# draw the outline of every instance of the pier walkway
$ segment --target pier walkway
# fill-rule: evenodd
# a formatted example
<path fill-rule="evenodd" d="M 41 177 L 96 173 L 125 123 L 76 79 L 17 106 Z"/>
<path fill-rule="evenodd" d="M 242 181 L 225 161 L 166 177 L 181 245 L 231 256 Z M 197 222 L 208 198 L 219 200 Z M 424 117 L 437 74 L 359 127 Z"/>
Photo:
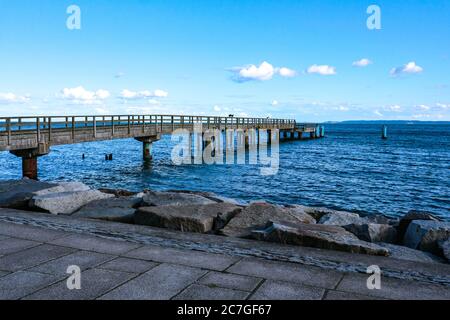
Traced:
<path fill-rule="evenodd" d="M 89 299 L 148 299 L 251 300 L 282 299 L 286 300 L 421 299 L 450 299 L 450 265 L 437 263 L 426 263 L 301 247 L 296 247 L 209 235 L 184 233 L 154 228 L 36 213 L 0 208 L 0 299 Z M 369 265 L 378 265 L 381 269 L 381 289 L 369 290 L 366 285 L 369 275 L 364 272 Z M 71 273 L 66 273 L 70 266 L 80 267 L 80 289 L 69 289 L 67 285 Z"/>
<path fill-rule="evenodd" d="M 246 145 L 251 131 L 258 136 L 257 144 L 264 133 L 273 138 L 273 134 L 279 134 L 279 138 L 289 139 L 316 138 L 323 136 L 323 128 L 315 124 L 301 124 L 291 119 L 253 118 L 206 116 L 168 115 L 102 115 L 98 116 L 52 116 L 30 117 L 0 117 L 0 151 L 8 151 L 22 159 L 23 176 L 33 179 L 37 179 L 37 158 L 50 153 L 50 146 L 117 139 L 133 138 L 143 142 L 143 160 L 151 160 L 151 149 L 152 143 L 159 140 L 161 135 L 173 133 L 176 129 L 184 129 L 192 133 L 201 126 L 201 132 L 223 132 L 231 129 L 244 134 Z M 261 138 L 270 143 L 271 138 Z M 207 139 L 212 139 L 209 134 Z"/>

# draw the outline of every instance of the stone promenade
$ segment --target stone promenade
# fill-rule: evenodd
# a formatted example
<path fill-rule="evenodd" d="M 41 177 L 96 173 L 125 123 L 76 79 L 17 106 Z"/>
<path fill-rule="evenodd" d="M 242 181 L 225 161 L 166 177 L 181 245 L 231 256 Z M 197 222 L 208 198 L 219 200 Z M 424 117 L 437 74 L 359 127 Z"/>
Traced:
<path fill-rule="evenodd" d="M 155 228 L 73 218 L 6 209 L 0 209 L 0 299 L 177 299 L 186 300 L 197 299 L 206 300 L 210 299 L 257 300 L 272 299 L 307 300 L 374 299 L 450 299 L 450 265 L 439 263 L 427 263 L 275 244 L 209 235 L 183 233 Z M 375 264 L 381 268 L 381 289 L 367 290 L 367 267 Z M 73 264 L 81 268 L 81 289 L 68 290 L 67 285 L 67 268 Z"/>

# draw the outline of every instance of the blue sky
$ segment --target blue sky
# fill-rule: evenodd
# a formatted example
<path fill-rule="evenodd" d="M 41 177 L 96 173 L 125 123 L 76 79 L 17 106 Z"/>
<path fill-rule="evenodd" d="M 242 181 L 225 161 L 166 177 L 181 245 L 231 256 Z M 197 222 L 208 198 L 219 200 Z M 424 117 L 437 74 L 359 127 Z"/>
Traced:
<path fill-rule="evenodd" d="M 190 114 L 288 117 L 303 121 L 380 119 L 450 120 L 450 0 L 419 1 L 415 0 L 363 1 L 241 0 L 237 1 L 201 0 L 129 0 L 125 1 L 103 0 L 88 1 L 20 0 L 0 0 L 0 112 L 1 116 L 46 114 L 55 115 L 86 114 Z M 369 30 L 366 25 L 367 9 L 373 3 L 381 8 L 381 30 Z M 81 9 L 81 30 L 68 30 L 66 8 L 75 4 Z"/>

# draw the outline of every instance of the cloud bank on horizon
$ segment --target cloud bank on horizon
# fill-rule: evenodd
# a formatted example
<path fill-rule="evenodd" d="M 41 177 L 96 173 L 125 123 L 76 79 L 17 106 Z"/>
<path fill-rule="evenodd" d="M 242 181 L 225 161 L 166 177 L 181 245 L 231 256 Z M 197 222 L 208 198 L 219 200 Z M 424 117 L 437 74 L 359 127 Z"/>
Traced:
<path fill-rule="evenodd" d="M 367 26 L 367 6 L 353 3 L 338 6 L 333 0 L 325 0 L 319 4 L 300 0 L 260 3 L 256 7 L 250 3 L 231 4 L 224 2 L 219 8 L 213 4 L 185 1 L 181 7 L 175 0 L 147 3 L 136 0 L 111 5 L 108 12 L 98 3 L 78 0 L 82 22 L 79 29 L 69 29 L 63 22 L 67 16 L 65 6 L 48 0 L 32 3 L 19 0 L 7 3 L 3 7 L 0 13 L 0 36 L 2 40 L 0 90 L 0 116 L 37 115 L 151 113 L 182 114 L 290 117 L 303 121 L 352 120 L 361 119 L 450 120 L 450 30 L 441 25 L 450 12 L 450 1 L 438 0 L 427 4 L 414 0 L 407 5 L 383 0 L 377 1 L 382 13 L 389 9 L 389 15 L 383 15 L 380 29 L 369 30 Z M 419 25 L 408 21 L 422 21 Z"/>

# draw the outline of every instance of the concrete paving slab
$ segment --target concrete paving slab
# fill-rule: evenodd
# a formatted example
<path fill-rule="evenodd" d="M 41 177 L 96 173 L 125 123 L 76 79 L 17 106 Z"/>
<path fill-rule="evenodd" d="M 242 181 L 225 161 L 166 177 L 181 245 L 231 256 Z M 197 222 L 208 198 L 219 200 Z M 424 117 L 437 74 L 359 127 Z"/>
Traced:
<path fill-rule="evenodd" d="M 6 255 L 26 249 L 37 246 L 42 244 L 42 243 L 34 241 L 27 240 L 14 238 L 5 238 L 7 239 L 0 240 L 0 256 L 5 255 Z"/>
<path fill-rule="evenodd" d="M 67 267 L 74 265 L 78 266 L 81 270 L 85 270 L 89 268 L 92 268 L 107 261 L 110 261 L 116 257 L 112 255 L 98 253 L 94 252 L 84 251 L 79 251 L 45 263 L 28 270 L 36 272 L 50 274 L 66 275 Z"/>
<path fill-rule="evenodd" d="M 324 296 L 325 290 L 321 288 L 315 287 L 289 282 L 266 280 L 255 292 L 250 299 L 253 300 L 319 300 Z"/>
<path fill-rule="evenodd" d="M 126 272 L 133 273 L 143 273 L 158 265 L 158 263 L 142 260 L 127 258 L 120 257 L 100 265 L 97 268 L 105 269 L 109 270 Z"/>
<path fill-rule="evenodd" d="M 30 240 L 40 242 L 47 242 L 59 238 L 66 236 L 70 234 L 63 231 L 59 231 L 42 228 L 25 225 L 10 223 L 0 222 L 0 235 Z"/>
<path fill-rule="evenodd" d="M 198 283 L 211 287 L 218 287 L 252 292 L 262 280 L 261 278 L 258 278 L 227 273 L 214 272 L 210 272 L 207 274 L 198 281 Z"/>
<path fill-rule="evenodd" d="M 238 261 L 240 258 L 232 256 L 217 254 L 202 252 L 191 250 L 183 250 L 154 246 L 145 246 L 129 252 L 124 256 L 140 259 L 169 263 L 178 264 L 201 268 L 213 270 L 222 271 Z"/>
<path fill-rule="evenodd" d="M 245 300 L 249 296 L 250 292 L 236 290 L 225 288 L 206 286 L 208 285 L 193 284 L 184 290 L 178 295 L 173 300 Z"/>
<path fill-rule="evenodd" d="M 19 271 L 5 276 L 0 278 L 0 300 L 16 300 L 34 292 L 59 280 L 60 278 L 50 275 L 26 271 Z"/>
<path fill-rule="evenodd" d="M 140 245 L 133 243 L 122 241 L 113 240 L 101 238 L 93 236 L 80 234 L 72 234 L 64 238 L 60 238 L 50 242 L 52 244 L 74 248 L 82 250 L 92 251 L 96 252 L 109 254 L 114 255 L 120 255 L 137 248 L 141 246 Z"/>
<path fill-rule="evenodd" d="M 90 269 L 81 273 L 81 290 L 74 289 L 70 291 L 67 286 L 67 278 L 57 283 L 45 288 L 26 297 L 25 300 L 92 300 L 129 280 L 136 275 L 135 274 L 99 269 Z"/>
<path fill-rule="evenodd" d="M 381 290 L 374 289 L 370 291 L 367 287 L 367 280 L 370 275 L 354 274 L 347 274 L 339 284 L 336 290 L 364 295 L 392 299 L 410 300 L 423 299 L 450 300 L 450 286 L 444 286 L 415 281 L 382 277 L 381 278 Z"/>
<path fill-rule="evenodd" d="M 206 273 L 206 271 L 200 269 L 185 266 L 166 264 L 161 264 L 156 267 L 115 289 L 100 298 L 104 300 L 114 300 L 118 299 L 131 300 L 166 300 L 171 298 L 176 295 L 185 288 Z"/>
<path fill-rule="evenodd" d="M 320 268 L 298 264 L 278 262 L 274 262 L 258 259 L 251 259 L 245 258 L 227 270 L 227 272 L 243 275 L 258 277 L 267 279 L 285 281 L 310 285 L 330 289 L 334 288 L 342 277 L 343 273 L 331 270 L 324 270 Z"/>
<path fill-rule="evenodd" d="M 13 271 L 11 272 L 27 269 L 38 265 L 43 263 L 60 257 L 72 253 L 77 250 L 69 248 L 44 244 L 39 246 L 24 250 L 5 256 L 0 259 L 0 270 L 7 271 Z"/>

